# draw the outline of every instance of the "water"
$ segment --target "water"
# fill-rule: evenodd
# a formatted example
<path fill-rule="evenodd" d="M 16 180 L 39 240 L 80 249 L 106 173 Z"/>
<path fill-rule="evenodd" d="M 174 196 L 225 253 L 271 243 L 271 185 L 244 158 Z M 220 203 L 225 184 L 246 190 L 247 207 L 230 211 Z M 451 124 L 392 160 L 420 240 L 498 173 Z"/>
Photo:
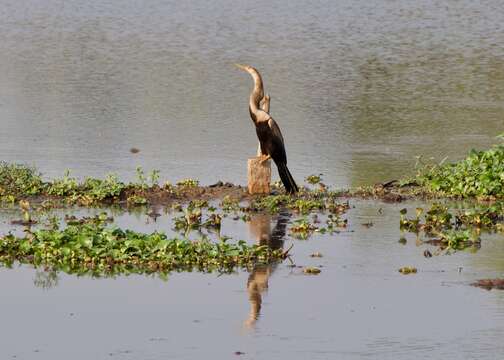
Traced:
<path fill-rule="evenodd" d="M 283 129 L 291 171 L 299 182 L 309 174 L 323 173 L 325 182 L 341 188 L 399 177 L 412 171 L 416 156 L 459 159 L 471 148 L 488 148 L 503 130 L 504 56 L 504 11 L 499 1 L 325 1 L 309 4 L 298 1 L 120 1 L 0 1 L 0 152 L 2 160 L 33 163 L 48 177 L 61 176 L 67 167 L 80 177 L 117 173 L 122 179 L 133 179 L 136 166 L 161 170 L 162 179 L 199 178 L 205 185 L 220 179 L 245 184 L 245 160 L 256 153 L 256 137 L 246 109 L 252 80 L 231 65 L 236 62 L 253 64 L 262 72 L 267 90 L 272 96 L 271 113 Z M 405 246 L 399 244 L 398 206 L 369 202 L 352 202 L 356 207 L 349 212 L 349 231 L 334 235 L 316 235 L 306 242 L 279 235 L 274 241 L 285 248 L 294 243 L 293 258 L 297 265 L 323 265 L 319 276 L 305 276 L 287 263 L 229 276 L 175 273 L 165 282 L 159 279 L 134 276 L 105 279 L 78 278 L 60 274 L 55 279 L 29 268 L 1 269 L 0 315 L 5 325 L 0 331 L 0 359 L 152 359 L 237 358 L 236 351 L 242 351 L 245 359 L 411 358 L 494 359 L 502 356 L 504 294 L 466 286 L 475 279 L 502 276 L 503 236 L 485 235 L 480 251 L 425 259 L 411 236 Z M 248 225 L 227 219 L 222 227 L 226 234 L 252 242 L 283 233 L 276 219 L 255 219 Z M 172 219 L 164 214 L 155 224 L 144 215 L 116 214 L 117 224 L 143 231 L 163 230 L 171 233 Z M 2 233 L 11 229 L 12 212 L 3 209 L 0 215 Z M 417 266 L 420 273 L 405 277 L 396 271 L 401 266 Z M 308 256 L 317 250 L 323 253 L 321 260 Z M 369 229 L 359 224 L 370 221 L 375 225 Z M 138 154 L 129 153 L 132 146 L 141 149 Z"/>
<path fill-rule="evenodd" d="M 500 2 L 437 1 L 320 1 L 313 4 L 288 1 L 193 1 L 189 3 L 177 1 L 121 1 L 4 1 L 0 7 L 0 106 L 1 134 L 0 151 L 3 160 L 35 163 L 48 177 L 61 176 L 67 167 L 79 176 L 100 176 L 114 171 L 124 178 L 133 178 L 136 165 L 162 170 L 162 176 L 172 181 L 191 176 L 210 184 L 219 179 L 242 183 L 246 180 L 245 160 L 256 153 L 256 137 L 246 108 L 252 79 L 232 66 L 237 62 L 254 64 L 261 71 L 272 100 L 271 113 L 279 123 L 286 139 L 290 168 L 297 179 L 316 173 L 324 173 L 326 182 L 339 186 L 358 185 L 397 177 L 412 171 L 416 156 L 459 159 L 471 148 L 485 148 L 496 141 L 495 136 L 503 131 L 504 70 L 502 66 L 504 13 Z M 132 146 L 142 150 L 136 156 L 128 151 Z"/>
<path fill-rule="evenodd" d="M 353 208 L 348 213 L 349 229 L 338 234 L 314 235 L 307 241 L 293 239 L 285 235 L 287 222 L 294 219 L 285 216 L 255 215 L 249 223 L 225 219 L 222 233 L 251 242 L 268 241 L 273 245 L 287 248 L 293 244 L 292 259 L 297 266 L 320 266 L 322 273 L 316 276 L 303 275 L 300 268 L 291 268 L 288 261 L 274 266 L 258 266 L 250 272 L 241 271 L 234 275 L 219 276 L 215 274 L 173 273 L 166 282 L 154 277 L 133 276 L 104 279 L 78 278 L 60 273 L 56 279 L 27 267 L 0 270 L 3 289 L 0 298 L 0 315 L 6 325 L 0 331 L 0 357 L 27 359 L 109 359 L 153 359 L 236 358 L 235 351 L 242 351 L 246 359 L 408 358 L 413 359 L 435 358 L 458 359 L 464 358 L 493 359 L 504 351 L 501 339 L 504 334 L 504 293 L 469 287 L 469 283 L 477 279 L 503 275 L 504 237 L 484 234 L 481 248 L 477 253 L 459 252 L 452 255 L 423 258 L 424 249 L 435 250 L 427 245 L 416 246 L 415 236 L 408 236 L 406 245 L 399 244 L 398 211 L 403 206 L 415 208 L 419 203 L 395 205 L 379 204 L 369 201 L 352 201 Z M 145 215 L 116 213 L 116 223 L 141 231 L 171 228 L 170 215 L 162 215 L 155 224 Z M 396 270 L 402 266 L 416 266 L 420 271 L 414 275 L 403 276 Z M 8 229 L 7 219 L 14 215 L 1 216 L 3 232 Z M 323 253 L 322 259 L 309 257 L 315 251 Z M 369 222 L 375 224 L 370 228 L 360 225 Z"/>

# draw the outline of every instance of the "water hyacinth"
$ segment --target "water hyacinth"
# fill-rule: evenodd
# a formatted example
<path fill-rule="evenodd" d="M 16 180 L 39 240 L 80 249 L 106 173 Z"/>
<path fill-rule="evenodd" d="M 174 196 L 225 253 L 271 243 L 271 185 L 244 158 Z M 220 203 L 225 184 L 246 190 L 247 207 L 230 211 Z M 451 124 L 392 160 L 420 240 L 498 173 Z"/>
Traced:
<path fill-rule="evenodd" d="M 87 222 L 70 225 L 64 229 L 43 229 L 30 232 L 22 239 L 10 234 L 0 238 L 0 261 L 8 266 L 15 261 L 61 270 L 65 272 L 82 274 L 89 273 L 96 276 L 123 273 L 166 273 L 173 270 L 180 271 L 213 271 L 230 272 L 239 267 L 246 267 L 259 263 L 269 263 L 282 260 L 286 255 L 280 250 L 273 250 L 266 246 L 249 245 L 244 241 L 230 243 L 223 240 L 217 243 L 204 239 L 197 241 L 192 241 L 185 239 L 168 239 L 164 233 L 158 232 L 148 234 L 108 227 L 104 223 Z"/>
<path fill-rule="evenodd" d="M 468 156 L 463 160 L 459 162 L 429 167 L 422 170 L 418 176 L 418 179 L 421 184 L 432 191 L 442 193 L 451 196 L 458 196 L 462 197 L 479 196 L 486 197 L 491 196 L 500 198 L 504 197 L 504 144 L 499 144 L 488 150 L 484 151 L 480 151 L 472 150 Z"/>

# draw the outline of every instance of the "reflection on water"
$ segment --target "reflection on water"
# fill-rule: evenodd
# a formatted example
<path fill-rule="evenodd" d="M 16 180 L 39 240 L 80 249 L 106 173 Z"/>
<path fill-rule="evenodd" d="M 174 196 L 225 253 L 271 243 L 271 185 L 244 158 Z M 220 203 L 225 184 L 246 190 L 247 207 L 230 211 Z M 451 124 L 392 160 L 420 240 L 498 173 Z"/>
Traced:
<path fill-rule="evenodd" d="M 267 245 L 273 249 L 279 249 L 283 247 L 286 230 L 291 214 L 287 211 L 281 211 L 276 217 L 276 224 L 271 231 L 272 216 L 268 214 L 257 214 L 253 215 L 248 223 L 249 231 L 251 235 L 259 245 Z M 248 319 L 243 324 L 250 329 L 254 326 L 260 315 L 262 302 L 262 295 L 268 288 L 268 282 L 269 278 L 274 271 L 277 264 L 267 265 L 263 265 L 259 264 L 254 266 L 248 278 L 247 285 L 247 289 L 250 305 L 250 311 Z"/>
<path fill-rule="evenodd" d="M 41 289 L 48 290 L 52 288 L 57 286 L 59 281 L 58 272 L 54 270 L 46 268 L 41 269 L 37 269 L 34 278 L 33 283 L 36 287 Z"/>
<path fill-rule="evenodd" d="M 349 231 L 331 234 L 314 233 L 307 241 L 292 240 L 286 233 L 288 215 L 253 217 L 250 223 L 225 218 L 222 230 L 225 235 L 278 248 L 293 246 L 292 256 L 297 265 L 321 267 L 322 273 L 317 276 L 303 276 L 300 269 L 290 267 L 288 262 L 239 271 L 232 275 L 172 272 L 165 282 L 156 277 L 132 275 L 101 279 L 38 271 L 29 266 L 0 269 L 2 292 L 0 296 L 0 317 L 8 326 L 0 327 L 0 339 L 6 339 L 0 348 L 0 358 L 33 358 L 36 349 L 36 359 L 102 359 L 126 350 L 139 359 L 168 359 L 230 358 L 238 350 L 255 359 L 360 359 L 364 357 L 383 359 L 396 358 L 421 359 L 431 358 L 453 360 L 464 358 L 497 359 L 504 350 L 501 339 L 504 334 L 504 292 L 479 290 L 468 285 L 476 279 L 502 277 L 504 242 L 502 234 L 482 234 L 482 247 L 475 253 L 461 251 L 448 256 L 443 255 L 426 258 L 423 254 L 427 248 L 434 254 L 435 247 L 417 243 L 415 234 L 406 234 L 407 242 L 399 244 L 399 210 L 405 206 L 409 212 L 424 204 L 417 202 L 390 204 L 353 200 L 347 215 Z M 115 222 L 120 227 L 144 232 L 163 231 L 172 228 L 173 213 L 148 222 L 145 214 L 114 212 Z M 0 227 L 4 233 L 12 228 L 8 221 L 14 214 L 0 210 Z M 103 210 L 99 209 L 75 209 L 75 216 L 93 216 Z M 404 276 L 396 271 L 405 265 L 418 268 L 418 274 Z M 323 253 L 323 258 L 310 257 L 315 252 Z M 217 239 L 219 234 L 211 233 L 211 239 Z M 372 227 L 361 225 L 373 223 Z"/>

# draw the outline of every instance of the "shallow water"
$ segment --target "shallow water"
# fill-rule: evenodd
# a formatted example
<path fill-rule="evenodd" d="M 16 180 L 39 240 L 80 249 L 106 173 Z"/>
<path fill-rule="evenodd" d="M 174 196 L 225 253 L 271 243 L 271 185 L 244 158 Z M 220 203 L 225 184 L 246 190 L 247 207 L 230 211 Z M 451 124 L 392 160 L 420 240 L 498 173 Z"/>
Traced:
<path fill-rule="evenodd" d="M 0 160 L 26 162 L 37 166 L 48 177 L 61 176 L 67 167 L 80 177 L 116 173 L 123 179 L 134 179 L 136 166 L 161 170 L 161 179 L 199 178 L 206 185 L 220 179 L 245 184 L 245 160 L 256 153 L 256 137 L 246 109 L 251 80 L 231 65 L 236 62 L 253 64 L 260 69 L 272 98 L 271 113 L 279 123 L 285 136 L 290 169 L 299 183 L 306 175 L 324 173 L 324 182 L 342 188 L 395 178 L 412 171 L 416 156 L 459 159 L 472 147 L 487 148 L 502 131 L 504 82 L 504 12 L 501 2 L 376 0 L 372 1 L 321 1 L 311 5 L 295 1 L 156 1 L 21 1 L 3 0 L 0 9 Z M 228 218 L 223 223 L 223 234 L 253 242 L 277 233 L 275 244 L 286 248 L 293 244 L 292 259 L 298 265 L 322 266 L 322 274 L 308 277 L 286 263 L 231 275 L 173 273 L 166 282 L 154 277 L 132 276 L 109 279 L 79 278 L 59 273 L 56 277 L 27 267 L 1 270 L 0 359 L 162 359 L 229 358 L 262 359 L 395 358 L 496 359 L 504 353 L 504 293 L 468 287 L 474 279 L 503 276 L 504 237 L 485 234 L 480 251 L 425 258 L 411 235 L 406 245 L 399 244 L 399 206 L 356 200 L 348 214 L 349 231 L 331 235 L 316 234 L 306 241 L 280 236 L 284 225 L 275 218 L 255 218 L 248 224 Z M 162 230 L 171 234 L 172 218 L 164 214 L 155 223 L 145 215 L 115 213 L 117 225 L 142 231 Z M 8 223 L 20 214 L 3 208 L 0 212 L 0 232 L 22 230 Z M 418 274 L 405 276 L 396 271 L 403 266 L 417 266 Z M 308 256 L 317 250 L 325 256 L 319 259 Z M 141 150 L 137 155 L 129 152 L 133 146 Z M 360 225 L 372 221 L 372 228 Z"/>
<path fill-rule="evenodd" d="M 314 173 L 325 173 L 325 182 L 339 186 L 358 185 L 397 177 L 412 171 L 416 156 L 457 159 L 473 147 L 487 148 L 502 131 L 504 82 L 503 54 L 504 14 L 500 1 L 475 2 L 471 1 L 322 1 L 312 4 L 288 1 L 193 1 L 189 3 L 177 1 L 109 1 L 3 1 L 0 10 L 0 108 L 1 134 L 0 151 L 3 160 L 28 162 L 39 167 L 48 177 L 61 176 L 67 167 L 79 176 L 100 176 L 115 171 L 122 178 L 134 177 L 136 166 L 162 170 L 162 177 L 174 180 L 191 176 L 208 184 L 220 179 L 241 183 L 246 179 L 245 160 L 256 153 L 256 137 L 246 109 L 252 80 L 231 65 L 237 62 L 255 64 L 263 73 L 267 90 L 272 95 L 272 113 L 284 132 L 291 169 L 297 180 Z M 141 150 L 135 155 L 129 152 L 131 146 Z"/>
<path fill-rule="evenodd" d="M 235 351 L 244 352 L 243 359 L 405 358 L 412 359 L 436 358 L 457 359 L 465 358 L 494 359 L 504 351 L 501 339 L 504 334 L 504 292 L 484 290 L 468 286 L 472 280 L 503 275 L 504 237 L 484 234 L 481 249 L 475 253 L 465 251 L 425 259 L 422 251 L 435 249 L 428 245 L 416 245 L 415 236 L 407 235 L 406 245 L 399 244 L 398 212 L 401 207 L 415 208 L 419 203 L 391 205 L 367 201 L 351 201 L 352 208 L 347 214 L 349 228 L 337 234 L 315 234 L 307 240 L 295 240 L 288 236 L 288 223 L 299 217 L 257 215 L 248 223 L 225 218 L 221 234 L 255 243 L 260 239 L 286 248 L 293 244 L 292 261 L 298 266 L 320 266 L 322 273 L 316 276 L 303 275 L 300 268 L 290 266 L 289 261 L 273 266 L 258 266 L 250 272 L 242 271 L 232 275 L 189 273 L 172 273 L 167 280 L 136 275 L 111 279 L 93 279 L 59 274 L 56 279 L 27 267 L 0 270 L 3 289 L 0 299 L 0 315 L 6 325 L 0 331 L 0 358 L 41 359 L 88 358 L 153 359 L 236 358 Z M 161 216 L 155 224 L 145 215 L 116 213 L 116 224 L 142 231 L 165 230 L 171 234 L 172 221 L 169 214 Z M 401 275 L 397 270 L 403 266 L 417 266 L 419 273 L 412 275 Z M 7 217 L 2 213 L 2 230 L 9 228 Z M 310 258 L 313 252 L 322 252 L 323 258 Z M 373 222 L 370 228 L 360 225 Z"/>

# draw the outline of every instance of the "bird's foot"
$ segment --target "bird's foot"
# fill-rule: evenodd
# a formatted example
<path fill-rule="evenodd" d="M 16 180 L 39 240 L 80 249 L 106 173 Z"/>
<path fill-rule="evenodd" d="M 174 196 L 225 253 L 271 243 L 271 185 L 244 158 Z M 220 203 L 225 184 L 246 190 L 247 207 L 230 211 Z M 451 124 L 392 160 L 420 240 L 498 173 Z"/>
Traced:
<path fill-rule="evenodd" d="M 272 158 L 271 157 L 270 155 L 262 155 L 260 161 L 261 165 L 262 164 Z"/>

